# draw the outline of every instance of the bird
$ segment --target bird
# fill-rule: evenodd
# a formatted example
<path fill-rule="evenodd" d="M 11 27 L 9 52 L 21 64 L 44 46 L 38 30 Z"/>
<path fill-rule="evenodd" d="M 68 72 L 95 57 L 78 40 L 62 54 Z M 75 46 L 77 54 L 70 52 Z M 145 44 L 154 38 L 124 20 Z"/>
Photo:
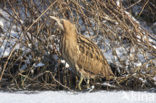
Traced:
<path fill-rule="evenodd" d="M 78 89 L 81 90 L 82 90 L 81 85 L 83 80 L 86 81 L 87 87 L 88 89 L 89 87 L 89 83 L 90 79 L 100 78 L 104 78 L 109 81 L 111 79 L 115 76 L 114 75 L 106 59 L 101 51 L 97 45 L 92 41 L 88 38 L 83 35 L 78 33 L 77 29 L 75 24 L 66 19 L 61 18 L 53 16 L 50 16 L 50 18 L 57 22 L 58 27 L 61 29 L 62 33 L 60 41 L 60 51 L 63 58 L 69 65 L 72 69 L 73 67 L 77 73 L 80 77 L 80 79 L 78 83 Z"/>

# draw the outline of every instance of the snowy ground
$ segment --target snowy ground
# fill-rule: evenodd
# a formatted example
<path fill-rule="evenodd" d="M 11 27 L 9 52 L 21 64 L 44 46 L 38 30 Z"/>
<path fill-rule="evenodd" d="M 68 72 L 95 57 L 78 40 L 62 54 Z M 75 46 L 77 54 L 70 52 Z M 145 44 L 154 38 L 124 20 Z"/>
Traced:
<path fill-rule="evenodd" d="M 43 92 L 37 92 L 33 93 L 29 92 L 16 92 L 14 93 L 0 92 L 0 103 L 156 103 L 156 93 L 141 92 L 127 91 L 114 91 L 112 92 L 104 91 L 89 93 L 74 93 L 62 91 L 58 92 L 50 91 L 47 91 Z"/>
<path fill-rule="evenodd" d="M 59 91 L 53 92 L 55 91 L 47 91 L 43 92 L 32 92 L 34 93 L 28 92 L 16 92 L 12 93 L 4 92 L 0 92 L 0 103 L 156 103 L 156 93 L 141 92 L 137 92 L 129 91 L 130 92 L 124 91 L 114 91 L 112 92 L 104 91 L 89 93 L 74 93 L 62 91 L 58 92 Z M 18 37 L 18 33 L 14 30 L 10 30 L 12 31 L 9 33 L 7 33 L 7 29 L 10 24 L 8 14 L 3 11 L 0 8 L 0 12 L 1 16 L 3 14 L 4 17 L 8 19 L 8 20 L 3 19 L 5 18 L 0 17 L 0 26 L 4 31 L 6 33 L 0 33 L 0 42 L 2 42 L 3 43 L 0 48 L 0 57 L 4 57 L 9 55 L 11 48 L 10 44 L 14 44 L 16 41 Z M 14 37 L 14 39 L 9 39 L 5 41 L 4 42 L 2 37 L 6 37 L 6 35 L 13 35 L 10 37 Z M 36 67 L 39 66 L 43 65 L 41 64 L 37 64 Z M 111 60 L 108 58 L 112 56 L 105 57 L 109 60 Z M 121 53 L 119 49 L 118 55 L 119 54 Z M 20 48 L 19 47 L 18 45 L 16 49 Z M 122 49 L 121 51 L 123 51 Z M 108 55 L 110 55 L 109 53 Z"/>

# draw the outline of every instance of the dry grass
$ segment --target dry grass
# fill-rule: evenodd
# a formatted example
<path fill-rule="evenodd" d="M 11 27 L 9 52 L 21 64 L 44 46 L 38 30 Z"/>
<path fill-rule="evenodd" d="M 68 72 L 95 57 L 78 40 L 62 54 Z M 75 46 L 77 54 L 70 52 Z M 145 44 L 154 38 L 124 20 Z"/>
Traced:
<path fill-rule="evenodd" d="M 12 35 L 11 30 L 14 29 L 17 33 L 17 37 L 7 36 L 1 36 L 0 47 L 5 41 L 9 42 L 13 40 L 17 43 L 11 44 L 11 51 L 9 55 L 0 59 L 0 85 L 1 89 L 13 90 L 26 89 L 35 89 L 40 90 L 44 89 L 57 90 L 65 89 L 69 90 L 73 90 L 77 89 L 76 83 L 78 78 L 74 72 L 68 68 L 66 68 L 64 64 L 60 62 L 61 58 L 58 48 L 59 46 L 59 36 L 60 32 L 54 22 L 50 20 L 49 16 L 51 15 L 59 17 L 68 19 L 76 24 L 77 28 L 80 33 L 90 37 L 94 41 L 100 46 L 98 47 L 104 48 L 104 52 L 112 54 L 112 60 L 108 62 L 114 65 L 113 69 L 116 73 L 117 77 L 112 84 L 117 86 L 117 88 L 122 89 L 132 89 L 134 90 L 151 88 L 155 86 L 153 78 L 156 74 L 156 64 L 154 64 L 156 55 L 156 48 L 152 45 L 156 45 L 155 35 L 149 33 L 141 27 L 139 23 L 132 17 L 129 14 L 126 10 L 137 4 L 136 2 L 132 4 L 128 2 L 128 6 L 127 9 L 120 3 L 120 5 L 116 4 L 115 0 L 102 0 L 104 1 L 96 0 L 51 0 L 47 1 L 43 0 L 10 0 L 6 1 L 2 0 L 0 5 L 3 10 L 9 14 L 10 26 L 3 31 L 4 33 L 6 30 L 8 35 Z M 103 89 L 109 89 L 103 86 L 98 84 L 96 88 Z M 142 11 L 138 14 L 141 15 L 145 8 L 148 2 L 145 2 Z M 41 62 L 45 65 L 38 68 L 36 65 Z M 98 82 L 104 82 L 98 79 L 97 81 L 92 81 L 92 84 L 96 84 Z M 118 53 L 120 47 L 122 55 Z M 20 44 L 20 48 L 16 49 L 18 44 Z M 148 9 L 153 11 L 151 14 L 153 14 L 154 10 L 154 9 Z M 142 56 L 141 60 L 138 55 Z M 140 63 L 140 65 L 136 65 L 136 63 Z M 153 37 L 153 42 L 150 41 Z M 55 57 L 59 57 L 56 59 Z"/>

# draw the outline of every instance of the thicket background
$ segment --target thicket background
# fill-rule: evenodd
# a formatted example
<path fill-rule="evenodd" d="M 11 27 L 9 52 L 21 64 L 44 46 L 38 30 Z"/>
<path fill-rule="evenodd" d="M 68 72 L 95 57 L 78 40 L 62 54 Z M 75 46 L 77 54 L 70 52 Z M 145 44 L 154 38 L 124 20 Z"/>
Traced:
<path fill-rule="evenodd" d="M 69 20 L 76 25 L 78 32 L 91 39 L 99 46 L 117 77 L 116 80 L 110 82 L 111 86 L 102 83 L 105 81 L 92 81 L 91 84 L 95 85 L 96 89 L 121 89 L 146 90 L 156 87 L 156 23 L 156 0 L 0 0 L 0 89 L 5 90 L 19 90 L 23 89 L 30 90 L 60 90 L 64 89 L 73 90 L 77 90 L 76 82 L 80 79 L 73 71 L 62 59 L 59 50 L 59 40 L 61 33 L 54 21 L 53 21 L 48 17 L 51 15 Z M 84 81 L 83 85 L 85 85 Z"/>

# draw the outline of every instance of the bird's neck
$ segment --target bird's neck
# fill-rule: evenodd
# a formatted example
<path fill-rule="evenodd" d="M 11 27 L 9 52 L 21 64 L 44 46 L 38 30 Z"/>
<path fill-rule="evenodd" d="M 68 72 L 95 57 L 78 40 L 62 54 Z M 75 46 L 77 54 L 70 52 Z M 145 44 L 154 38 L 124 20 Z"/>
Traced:
<path fill-rule="evenodd" d="M 77 36 L 76 32 L 66 32 L 65 31 L 64 36 L 69 43 L 70 41 L 73 45 L 77 43 Z"/>

